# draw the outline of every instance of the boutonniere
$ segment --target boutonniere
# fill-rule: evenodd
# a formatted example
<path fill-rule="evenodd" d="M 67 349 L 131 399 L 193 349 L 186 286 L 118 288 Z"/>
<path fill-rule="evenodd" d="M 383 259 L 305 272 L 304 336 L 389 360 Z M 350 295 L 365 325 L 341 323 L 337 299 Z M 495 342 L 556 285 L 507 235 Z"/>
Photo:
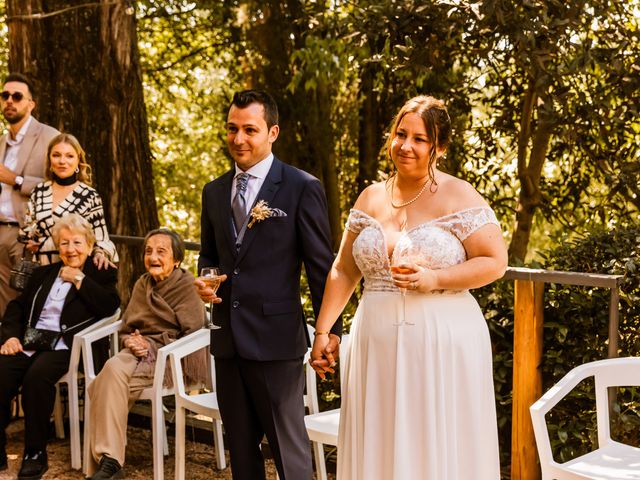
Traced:
<path fill-rule="evenodd" d="M 256 222 L 260 222 L 266 219 L 273 217 L 285 217 L 287 216 L 286 212 L 276 208 L 269 207 L 267 202 L 263 200 L 259 200 L 255 205 L 250 212 L 250 217 L 251 219 L 247 226 L 250 229 Z"/>

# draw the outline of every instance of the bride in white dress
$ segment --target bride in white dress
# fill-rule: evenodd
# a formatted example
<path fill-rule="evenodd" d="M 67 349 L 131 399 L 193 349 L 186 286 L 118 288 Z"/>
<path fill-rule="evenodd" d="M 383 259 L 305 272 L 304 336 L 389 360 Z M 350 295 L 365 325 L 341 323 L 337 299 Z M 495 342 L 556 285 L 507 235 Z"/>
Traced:
<path fill-rule="evenodd" d="M 471 185 L 437 170 L 437 161 L 449 145 L 451 128 L 445 105 L 432 97 L 420 96 L 407 101 L 394 120 L 386 148 L 398 172 L 387 181 L 372 185 L 363 191 L 350 213 L 339 253 L 329 275 L 317 324 L 311 364 L 321 376 L 333 370 L 338 338 L 328 333 L 363 275 L 365 289 L 351 327 L 352 347 L 342 360 L 343 385 L 338 450 L 338 480 L 500 480 L 491 347 L 487 324 L 469 289 L 483 286 L 502 276 L 507 264 L 506 248 L 494 213 Z"/>

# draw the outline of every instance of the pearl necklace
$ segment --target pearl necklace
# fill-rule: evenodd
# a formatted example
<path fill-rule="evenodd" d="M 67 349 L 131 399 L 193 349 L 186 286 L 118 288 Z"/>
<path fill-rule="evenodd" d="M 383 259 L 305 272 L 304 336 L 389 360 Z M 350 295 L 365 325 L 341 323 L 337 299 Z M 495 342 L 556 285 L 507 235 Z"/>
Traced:
<path fill-rule="evenodd" d="M 430 182 L 430 181 L 429 177 L 425 182 L 418 194 L 412 199 L 408 201 L 399 204 L 395 204 L 393 200 L 394 185 L 395 181 L 392 181 L 391 190 L 391 203 L 392 207 L 397 208 L 401 208 L 411 204 L 415 202 L 424 192 L 427 186 Z"/>

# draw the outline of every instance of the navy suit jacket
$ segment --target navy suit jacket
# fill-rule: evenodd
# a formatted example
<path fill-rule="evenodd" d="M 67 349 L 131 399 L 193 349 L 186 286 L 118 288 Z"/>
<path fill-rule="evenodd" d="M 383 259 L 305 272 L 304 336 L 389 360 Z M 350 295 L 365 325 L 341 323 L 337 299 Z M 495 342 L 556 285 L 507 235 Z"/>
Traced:
<path fill-rule="evenodd" d="M 240 248 L 236 248 L 236 242 L 231 213 L 231 191 L 234 169 L 204 186 L 202 198 L 200 268 L 207 266 L 219 266 L 228 277 L 217 292 L 223 303 L 216 305 L 214 322 L 223 328 L 211 332 L 211 353 L 220 358 L 238 357 L 257 361 L 290 360 L 303 356 L 310 345 L 301 303 L 300 286 L 301 267 L 304 263 L 316 317 L 319 311 L 327 275 L 332 264 L 331 237 L 324 191 L 318 179 L 303 171 L 283 163 L 275 158 L 255 201 L 263 200 L 272 208 L 277 208 L 285 212 L 287 216 L 271 217 L 258 222 L 246 230 Z M 339 320 L 331 331 L 341 334 L 342 324 Z"/>

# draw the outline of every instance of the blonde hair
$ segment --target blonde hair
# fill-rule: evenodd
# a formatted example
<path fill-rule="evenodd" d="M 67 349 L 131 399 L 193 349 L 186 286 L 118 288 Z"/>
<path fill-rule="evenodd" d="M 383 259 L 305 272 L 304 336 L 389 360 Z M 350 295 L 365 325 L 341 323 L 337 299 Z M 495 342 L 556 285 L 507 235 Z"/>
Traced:
<path fill-rule="evenodd" d="M 65 229 L 75 233 L 79 233 L 84 235 L 91 250 L 95 244 L 96 240 L 94 231 L 90 223 L 83 217 L 76 213 L 72 213 L 60 218 L 56 221 L 52 229 L 52 238 L 57 248 L 59 245 L 59 238 L 61 230 Z"/>
<path fill-rule="evenodd" d="M 70 145 L 75 151 L 79 160 L 77 178 L 80 181 L 90 186 L 92 185 L 91 175 L 91 167 L 86 161 L 86 154 L 76 137 L 67 133 L 61 133 L 54 137 L 49 144 L 47 150 L 45 175 L 48 180 L 52 180 L 51 163 L 51 153 L 53 148 L 57 145 L 63 143 Z"/>
<path fill-rule="evenodd" d="M 431 144 L 431 148 L 428 167 L 430 180 L 435 183 L 435 174 L 434 169 L 437 158 L 437 151 L 448 149 L 451 139 L 451 122 L 444 102 L 431 96 L 423 95 L 419 95 L 407 101 L 392 120 L 388 137 L 383 148 L 385 152 L 387 159 L 391 160 L 391 151 L 392 143 L 396 135 L 398 127 L 405 115 L 409 113 L 416 113 L 422 118 L 428 139 Z"/>

